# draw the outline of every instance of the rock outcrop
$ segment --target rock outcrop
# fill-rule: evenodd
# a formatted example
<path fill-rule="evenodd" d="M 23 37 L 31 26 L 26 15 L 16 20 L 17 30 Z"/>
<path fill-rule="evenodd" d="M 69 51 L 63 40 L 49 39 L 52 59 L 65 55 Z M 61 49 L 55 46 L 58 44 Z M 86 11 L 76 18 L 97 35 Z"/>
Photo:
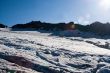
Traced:
<path fill-rule="evenodd" d="M 0 28 L 4 28 L 8 26 L 5 25 L 0 23 Z"/>
<path fill-rule="evenodd" d="M 24 24 L 17 24 L 11 27 L 14 29 L 15 28 L 21 28 L 19 29 L 26 28 L 36 29 L 47 30 L 67 30 L 74 29 L 74 23 L 72 22 L 65 24 L 67 23 L 60 23 L 54 24 L 50 23 L 46 23 L 38 21 L 32 21 L 32 22 Z"/>
<path fill-rule="evenodd" d="M 91 24 L 90 27 L 90 31 L 100 34 L 104 34 L 105 36 L 105 34 L 109 35 L 110 33 L 110 23 L 105 23 L 95 22 Z"/>

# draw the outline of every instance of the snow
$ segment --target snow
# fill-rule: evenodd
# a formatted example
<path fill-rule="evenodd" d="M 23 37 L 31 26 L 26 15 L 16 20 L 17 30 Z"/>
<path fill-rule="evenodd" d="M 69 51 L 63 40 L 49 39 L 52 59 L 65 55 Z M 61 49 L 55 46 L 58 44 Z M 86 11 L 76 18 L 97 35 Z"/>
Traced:
<path fill-rule="evenodd" d="M 9 29 L 0 29 L 0 61 L 5 60 L 9 62 L 10 63 L 14 63 L 21 67 L 18 68 L 18 67 L 15 69 L 26 71 L 33 73 L 36 72 L 50 73 L 54 72 L 53 73 L 91 73 L 102 73 L 107 72 L 109 71 L 110 59 L 110 52 L 109 47 L 110 46 L 106 47 L 106 42 L 110 43 L 110 39 L 92 38 L 86 38 L 80 37 L 81 35 L 85 36 L 89 35 L 88 36 L 92 35 L 93 36 L 99 37 L 99 36 L 88 33 L 81 32 L 77 30 L 75 31 L 68 31 L 58 32 L 62 37 L 56 36 L 50 34 L 53 34 L 49 32 L 43 33 L 36 31 L 12 31 Z M 73 37 L 63 37 L 66 34 L 69 34 L 67 33 L 73 34 L 73 32 L 75 36 Z M 20 63 L 24 62 L 29 63 L 29 66 L 23 64 L 23 65 Z M 20 58 L 19 61 L 20 62 L 16 62 L 16 58 Z M 10 65 L 10 68 L 13 69 L 13 66 Z M 1 61 L 0 64 L 2 64 Z M 12 60 L 15 59 L 14 61 Z M 29 68 L 30 70 L 28 70 Z M 10 58 L 7 58 L 8 57 Z M 23 59 L 25 60 L 22 60 Z M 25 70 L 24 69 L 25 67 Z"/>

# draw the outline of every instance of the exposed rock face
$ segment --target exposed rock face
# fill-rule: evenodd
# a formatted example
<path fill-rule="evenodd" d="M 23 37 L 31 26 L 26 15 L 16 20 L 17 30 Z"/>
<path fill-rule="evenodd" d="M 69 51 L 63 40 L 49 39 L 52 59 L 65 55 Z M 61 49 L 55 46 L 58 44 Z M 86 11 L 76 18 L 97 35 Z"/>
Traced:
<path fill-rule="evenodd" d="M 96 23 L 92 23 L 90 26 L 90 30 L 93 32 L 100 34 L 110 34 L 110 24 L 109 23 L 105 23 L 105 24 L 99 22 L 94 22 Z"/>
<path fill-rule="evenodd" d="M 0 28 L 3 28 L 8 27 L 6 25 L 2 24 L 0 24 Z"/>
<path fill-rule="evenodd" d="M 74 25 L 73 27 L 74 23 L 72 22 L 65 24 L 67 23 L 59 23 L 55 24 L 49 23 L 45 23 L 38 21 L 32 21 L 32 22 L 24 24 L 17 24 L 11 27 L 14 28 L 32 28 L 37 29 L 50 30 L 65 30 L 74 29 Z"/>
<path fill-rule="evenodd" d="M 87 25 L 75 24 L 75 29 L 77 29 L 81 31 L 87 32 L 90 31 L 90 27 L 91 26 Z"/>

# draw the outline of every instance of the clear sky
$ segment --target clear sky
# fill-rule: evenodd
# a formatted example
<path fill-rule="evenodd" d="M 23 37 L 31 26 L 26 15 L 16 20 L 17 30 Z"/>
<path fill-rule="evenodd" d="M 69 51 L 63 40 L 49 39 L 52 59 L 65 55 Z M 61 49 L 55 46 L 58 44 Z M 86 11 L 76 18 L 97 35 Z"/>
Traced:
<path fill-rule="evenodd" d="M 83 24 L 88 24 L 95 21 L 108 22 L 110 22 L 110 0 L 0 0 L 0 23 L 2 23 L 10 26 L 19 23 L 24 23 L 32 21 L 37 21 L 39 20 L 45 22 L 50 22 L 54 23 L 63 22 L 68 22 L 72 21 Z"/>

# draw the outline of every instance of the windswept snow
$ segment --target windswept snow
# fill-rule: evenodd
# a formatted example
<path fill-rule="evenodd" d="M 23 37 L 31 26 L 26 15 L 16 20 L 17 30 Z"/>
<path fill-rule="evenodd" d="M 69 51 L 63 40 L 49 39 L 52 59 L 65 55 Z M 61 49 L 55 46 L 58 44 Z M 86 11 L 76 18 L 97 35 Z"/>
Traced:
<path fill-rule="evenodd" d="M 0 71 L 3 72 L 4 70 L 8 70 L 9 72 L 14 71 L 14 72 L 17 71 L 27 73 L 36 73 L 40 72 L 47 73 L 103 73 L 110 72 L 110 55 L 109 44 L 107 46 L 109 47 L 106 47 L 106 43 L 109 43 L 110 41 L 110 39 L 105 40 L 105 39 L 88 38 L 76 37 L 63 37 L 53 36 L 49 35 L 52 33 L 42 33 L 35 31 L 12 31 L 8 29 L 0 29 L 0 65 L 3 65 L 1 66 L 0 67 Z M 105 47 L 102 47 L 103 45 Z M 100 46 L 101 44 L 102 46 Z M 5 71 L 4 73 L 6 73 Z"/>

